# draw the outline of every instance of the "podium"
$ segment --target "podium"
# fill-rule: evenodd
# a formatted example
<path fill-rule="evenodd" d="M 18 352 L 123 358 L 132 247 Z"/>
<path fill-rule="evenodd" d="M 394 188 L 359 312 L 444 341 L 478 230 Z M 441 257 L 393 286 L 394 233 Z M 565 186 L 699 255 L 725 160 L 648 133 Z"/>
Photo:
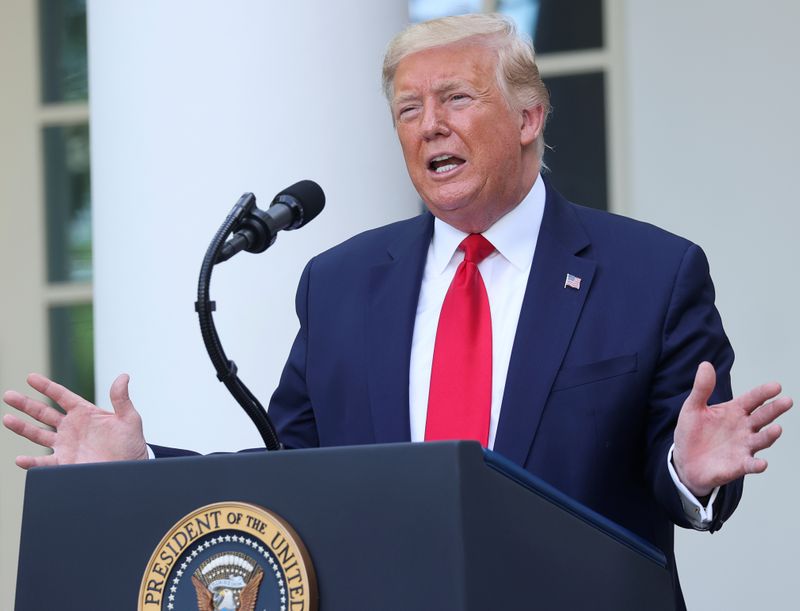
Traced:
<path fill-rule="evenodd" d="M 137 609 L 147 563 L 174 524 L 198 508 L 215 503 L 244 502 L 268 509 L 289 524 L 304 543 L 316 574 L 320 611 L 339 611 L 553 609 L 670 610 L 676 608 L 671 575 L 662 552 L 473 442 L 442 442 L 248 453 L 32 469 L 27 475 L 15 611 L 67 608 L 89 611 Z M 179 611 L 199 609 L 195 600 L 174 605 Z M 282 605 L 289 611 L 301 609 L 288 600 Z M 256 609 L 273 611 L 265 602 Z"/>

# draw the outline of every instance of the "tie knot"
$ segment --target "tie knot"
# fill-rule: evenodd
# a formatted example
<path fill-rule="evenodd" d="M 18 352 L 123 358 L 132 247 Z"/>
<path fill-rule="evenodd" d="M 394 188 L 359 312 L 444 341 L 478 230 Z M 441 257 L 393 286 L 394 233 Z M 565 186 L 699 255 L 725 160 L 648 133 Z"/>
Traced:
<path fill-rule="evenodd" d="M 494 246 L 484 237 L 480 234 L 470 234 L 460 243 L 459 248 L 465 252 L 465 260 L 473 263 L 478 264 L 482 261 L 495 250 Z"/>

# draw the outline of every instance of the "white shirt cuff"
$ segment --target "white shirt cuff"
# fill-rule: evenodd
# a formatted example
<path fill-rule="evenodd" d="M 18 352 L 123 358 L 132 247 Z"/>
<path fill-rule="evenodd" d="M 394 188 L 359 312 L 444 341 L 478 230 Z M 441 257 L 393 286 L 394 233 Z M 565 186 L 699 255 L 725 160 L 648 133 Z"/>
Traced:
<path fill-rule="evenodd" d="M 713 504 L 721 487 L 717 487 L 713 490 L 705 507 L 697 499 L 680 480 L 673 465 L 672 459 L 674 448 L 674 442 L 668 451 L 667 460 L 667 466 L 671 477 L 680 494 L 681 502 L 686 516 L 694 529 L 699 530 L 708 530 L 713 519 Z"/>

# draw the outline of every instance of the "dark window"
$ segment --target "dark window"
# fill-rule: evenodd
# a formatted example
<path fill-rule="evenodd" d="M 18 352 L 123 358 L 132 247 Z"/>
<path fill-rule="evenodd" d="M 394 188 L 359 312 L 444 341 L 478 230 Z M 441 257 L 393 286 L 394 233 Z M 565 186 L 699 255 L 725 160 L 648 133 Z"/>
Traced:
<path fill-rule="evenodd" d="M 49 312 L 49 327 L 51 347 L 51 364 L 50 373 L 52 378 L 88 400 L 94 403 L 93 327 L 93 309 L 89 303 L 80 305 L 60 306 L 52 307 Z"/>
<path fill-rule="evenodd" d="M 498 11 L 513 17 L 520 28 L 532 37 L 537 53 L 548 53 L 603 48 L 602 0 L 499 0 Z"/>
<path fill-rule="evenodd" d="M 85 0 L 39 0 L 39 7 L 42 91 L 42 102 L 48 103 L 84 100 L 88 99 L 86 5 Z"/>
<path fill-rule="evenodd" d="M 545 140 L 552 149 L 546 151 L 544 159 L 551 172 L 550 178 L 556 188 L 567 198 L 577 203 L 601 209 L 608 209 L 604 77 L 602 72 L 545 78 L 545 82 L 550 90 L 553 111 L 545 133 Z"/>
<path fill-rule="evenodd" d="M 91 279 L 92 250 L 91 243 L 90 169 L 89 150 L 89 130 L 87 125 L 49 127 L 44 129 L 44 152 L 48 278 L 48 282 L 87 281 Z"/>

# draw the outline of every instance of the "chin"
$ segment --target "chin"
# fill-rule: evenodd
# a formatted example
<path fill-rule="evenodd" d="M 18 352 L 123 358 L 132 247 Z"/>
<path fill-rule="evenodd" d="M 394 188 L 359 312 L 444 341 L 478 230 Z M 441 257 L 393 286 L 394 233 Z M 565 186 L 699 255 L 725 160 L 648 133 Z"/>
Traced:
<path fill-rule="evenodd" d="M 440 220 L 458 229 L 467 233 L 479 233 L 485 229 L 483 215 L 475 215 L 474 211 L 462 205 L 453 205 L 441 204 L 437 206 L 427 206 L 431 213 Z"/>
<path fill-rule="evenodd" d="M 466 208 L 470 205 L 472 198 L 464 194 L 463 189 L 456 192 L 445 192 L 439 190 L 432 196 L 423 196 L 423 200 L 431 210 L 439 210 L 443 212 L 449 212 L 453 213 Z"/>

